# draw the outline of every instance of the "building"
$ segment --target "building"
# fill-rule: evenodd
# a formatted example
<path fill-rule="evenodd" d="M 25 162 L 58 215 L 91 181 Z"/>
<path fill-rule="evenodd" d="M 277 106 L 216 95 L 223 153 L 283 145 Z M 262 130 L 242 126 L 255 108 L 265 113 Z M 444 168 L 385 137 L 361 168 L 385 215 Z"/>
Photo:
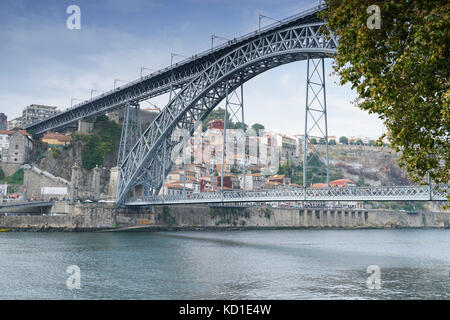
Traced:
<path fill-rule="evenodd" d="M 356 182 L 352 180 L 348 179 L 337 179 L 339 180 L 330 181 L 330 187 L 354 187 L 356 186 Z M 316 183 L 311 185 L 312 188 L 326 188 L 329 186 L 325 183 Z"/>
<path fill-rule="evenodd" d="M 280 164 L 284 164 L 288 162 L 289 160 L 293 160 L 298 157 L 298 143 L 297 139 L 289 137 L 283 134 L 273 134 L 271 138 L 276 140 L 276 146 L 279 146 Z"/>
<path fill-rule="evenodd" d="M 7 122 L 7 130 L 12 130 L 23 129 L 22 124 L 22 117 L 18 117 L 16 118 L 11 120 Z"/>
<path fill-rule="evenodd" d="M 10 135 L 8 153 L 7 158 L 7 162 L 12 163 L 22 163 L 26 162 L 31 151 L 33 147 L 32 138 L 30 134 L 23 130 L 19 130 Z"/>
<path fill-rule="evenodd" d="M 216 129 L 223 130 L 224 128 L 224 121 L 221 119 L 214 119 L 210 121 L 208 125 L 208 129 Z"/>
<path fill-rule="evenodd" d="M 46 143 L 50 146 L 65 146 L 70 144 L 71 140 L 71 136 L 69 136 L 57 133 L 51 132 L 47 132 L 41 139 L 42 142 Z"/>
<path fill-rule="evenodd" d="M 240 188 L 240 180 L 239 176 L 235 175 L 224 175 L 223 178 L 223 185 L 224 189 L 231 190 L 239 190 Z M 217 189 L 221 189 L 221 184 L 222 180 L 220 176 L 215 176 L 216 180 L 216 187 Z"/>
<path fill-rule="evenodd" d="M 7 130 L 7 117 L 4 113 L 0 113 L 0 130 Z"/>
<path fill-rule="evenodd" d="M 244 178 L 242 175 L 241 180 L 241 184 L 246 191 L 260 190 L 265 188 L 265 177 L 260 173 L 253 173 L 251 174 L 247 174 L 245 177 L 245 183 L 243 182 Z"/>
<path fill-rule="evenodd" d="M 22 128 L 24 128 L 28 125 L 45 119 L 57 113 L 56 108 L 57 110 L 57 107 L 51 106 L 39 105 L 33 104 L 28 106 L 23 110 L 22 117 Z"/>
<path fill-rule="evenodd" d="M 193 193 L 193 189 L 188 187 L 187 184 L 185 188 L 182 183 L 175 183 L 173 184 L 165 184 L 164 193 L 166 195 L 181 195 L 186 194 L 188 195 Z"/>
<path fill-rule="evenodd" d="M 352 180 L 348 179 L 337 179 L 339 180 L 330 181 L 330 186 L 333 187 L 354 187 L 356 186 L 356 182 Z"/>
<path fill-rule="evenodd" d="M 4 130 L 0 130 L 0 162 L 7 162 L 8 160 L 8 152 L 10 141 L 10 137 L 15 131 Z"/>
<path fill-rule="evenodd" d="M 288 186 L 291 184 L 291 180 L 290 178 L 285 176 L 286 175 L 275 175 L 268 177 L 268 179 L 269 182 L 280 184 L 278 185 Z"/>

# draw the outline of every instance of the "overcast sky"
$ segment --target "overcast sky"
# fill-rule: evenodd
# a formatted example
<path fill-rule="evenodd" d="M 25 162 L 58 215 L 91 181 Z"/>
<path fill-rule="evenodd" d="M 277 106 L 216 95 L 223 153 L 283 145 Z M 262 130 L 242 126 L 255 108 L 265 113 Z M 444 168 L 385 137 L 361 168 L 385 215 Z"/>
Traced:
<path fill-rule="evenodd" d="M 130 81 L 138 78 L 141 66 L 156 69 L 170 65 L 170 52 L 190 56 L 210 48 L 212 33 L 230 39 L 258 29 L 258 14 L 264 14 L 280 20 L 318 3 L 317 1 L 281 0 L 110 0 L 85 1 L 45 0 L 36 1 L 0 0 L 0 112 L 6 113 L 9 119 L 19 116 L 23 108 L 30 104 L 54 105 L 62 109 L 70 106 L 71 98 L 88 99 L 92 89 L 98 90 L 94 94 L 113 89 L 114 78 Z M 306 62 L 295 62 L 268 71 L 245 84 L 244 95 L 247 124 L 262 123 L 270 130 L 290 134 L 302 133 L 304 125 Z M 374 115 L 370 115 L 353 106 L 352 102 L 357 94 L 347 86 L 339 86 L 337 77 L 332 74 L 331 62 L 328 58 L 326 69 L 327 75 L 328 135 L 364 136 L 378 138 L 382 131 L 382 122 Z M 66 28 L 67 6 L 77 4 L 81 10 L 81 30 L 70 30 Z M 167 102 L 166 96 L 151 100 L 163 108 Z M 272 22 L 266 19 L 263 24 Z M 150 106 L 144 103 L 142 107 Z"/>

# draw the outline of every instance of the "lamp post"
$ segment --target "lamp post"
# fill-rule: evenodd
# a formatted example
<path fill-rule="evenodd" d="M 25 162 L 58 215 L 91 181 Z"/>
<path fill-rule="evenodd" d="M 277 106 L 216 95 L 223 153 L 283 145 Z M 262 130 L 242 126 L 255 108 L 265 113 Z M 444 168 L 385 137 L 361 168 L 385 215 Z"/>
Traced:
<path fill-rule="evenodd" d="M 143 75 L 142 77 L 143 70 L 155 71 L 156 70 L 145 67 L 141 67 L 140 70 L 140 77 L 142 80 Z"/>
<path fill-rule="evenodd" d="M 230 41 L 231 40 L 220 36 L 215 35 L 211 35 L 211 48 L 213 51 L 214 45 L 214 40 L 217 39 L 221 39 L 226 41 Z"/>
<path fill-rule="evenodd" d="M 265 15 L 259 14 L 259 33 L 261 30 L 261 20 L 264 18 L 268 19 L 281 23 L 281 21 L 270 17 Z"/>
<path fill-rule="evenodd" d="M 97 90 L 93 89 L 91 89 L 91 101 L 92 99 L 94 91 L 95 92 L 99 92 Z"/>
<path fill-rule="evenodd" d="M 116 83 L 120 81 L 124 82 L 128 82 L 129 81 L 118 79 L 114 79 L 114 91 L 116 88 Z"/>
<path fill-rule="evenodd" d="M 172 78 L 173 76 L 173 70 L 172 72 L 173 61 L 174 57 L 183 57 L 187 58 L 186 56 L 179 54 L 175 53 L 171 53 L 171 62 L 170 66 L 172 74 Z M 171 81 L 169 97 L 169 103 L 171 100 L 173 88 L 173 81 Z"/>
<path fill-rule="evenodd" d="M 83 101 L 77 98 L 71 98 L 71 109 L 73 106 L 73 102 L 76 101 Z"/>

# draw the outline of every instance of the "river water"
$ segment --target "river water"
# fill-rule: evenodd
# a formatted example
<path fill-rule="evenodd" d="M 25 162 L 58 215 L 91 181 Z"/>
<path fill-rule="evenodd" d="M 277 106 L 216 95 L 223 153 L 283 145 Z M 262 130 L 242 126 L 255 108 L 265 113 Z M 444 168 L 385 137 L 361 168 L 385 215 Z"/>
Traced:
<path fill-rule="evenodd" d="M 0 233 L 0 299 L 450 299 L 450 230 L 415 230 L 280 230 L 212 231 L 97 233 Z M 80 289 L 68 289 L 66 282 L 71 275 L 66 272 L 70 264 L 80 267 Z M 372 280 L 378 275 L 367 273 L 368 266 L 379 266 L 379 289 Z"/>

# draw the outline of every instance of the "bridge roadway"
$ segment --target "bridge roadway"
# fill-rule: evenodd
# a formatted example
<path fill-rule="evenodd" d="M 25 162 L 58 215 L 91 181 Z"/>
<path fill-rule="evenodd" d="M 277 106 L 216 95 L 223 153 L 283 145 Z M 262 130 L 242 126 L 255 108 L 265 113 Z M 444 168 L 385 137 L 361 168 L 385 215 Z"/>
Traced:
<path fill-rule="evenodd" d="M 432 189 L 427 186 L 384 186 L 382 187 L 357 187 L 335 188 L 323 188 L 319 189 L 311 188 L 292 188 L 254 191 L 234 191 L 214 192 L 203 192 L 196 194 L 150 196 L 138 199 L 131 199 L 124 203 L 127 206 L 137 206 L 171 204 L 187 204 L 220 203 L 256 202 L 327 201 L 446 201 L 448 196 L 450 195 L 448 187 L 444 190 L 433 187 Z"/>
<path fill-rule="evenodd" d="M 57 131 L 74 124 L 76 121 L 89 118 L 107 113 L 122 108 L 128 103 L 135 103 L 175 90 L 182 88 L 204 70 L 216 62 L 218 58 L 231 52 L 240 46 L 244 43 L 278 30 L 297 24 L 305 24 L 321 22 L 315 14 L 324 8 L 319 5 L 295 15 L 272 24 L 248 34 L 234 39 L 198 54 L 173 65 L 157 71 L 110 91 L 94 97 L 41 121 L 26 126 L 26 130 L 36 135 L 40 135 L 48 131 Z"/>
<path fill-rule="evenodd" d="M 30 202 L 19 202 L 3 204 L 0 204 L 0 212 L 4 212 L 5 210 L 18 209 L 28 208 L 45 207 L 49 207 L 53 206 L 54 202 L 48 201 L 34 201 Z"/>

